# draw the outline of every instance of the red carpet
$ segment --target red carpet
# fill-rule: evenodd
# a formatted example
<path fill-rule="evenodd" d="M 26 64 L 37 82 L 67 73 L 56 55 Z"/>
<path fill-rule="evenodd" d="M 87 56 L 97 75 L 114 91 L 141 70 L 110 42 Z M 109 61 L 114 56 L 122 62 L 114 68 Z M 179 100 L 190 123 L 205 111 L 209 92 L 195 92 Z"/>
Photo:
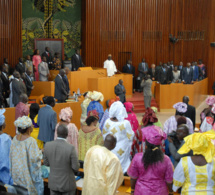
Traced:
<path fill-rule="evenodd" d="M 126 101 L 132 102 L 134 105 L 134 112 L 137 113 L 143 113 L 145 112 L 144 99 L 143 93 L 135 92 L 131 98 L 127 98 Z M 153 106 L 158 108 L 159 111 L 159 108 L 157 104 L 155 99 L 153 98 L 152 97 L 151 103 L 151 107 L 153 107 Z"/>

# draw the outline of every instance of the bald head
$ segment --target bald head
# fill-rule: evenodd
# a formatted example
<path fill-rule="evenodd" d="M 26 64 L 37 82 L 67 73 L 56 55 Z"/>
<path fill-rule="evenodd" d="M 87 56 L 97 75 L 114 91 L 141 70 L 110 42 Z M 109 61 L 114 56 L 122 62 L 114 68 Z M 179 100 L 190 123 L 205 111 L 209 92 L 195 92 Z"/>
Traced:
<path fill-rule="evenodd" d="M 61 124 L 61 125 L 58 126 L 57 131 L 57 135 L 58 137 L 66 139 L 68 135 L 68 129 L 66 125 Z"/>
<path fill-rule="evenodd" d="M 65 70 L 64 69 L 60 69 L 59 73 L 63 78 L 65 74 Z"/>
<path fill-rule="evenodd" d="M 188 104 L 189 100 L 189 97 L 188 96 L 184 96 L 182 101 L 187 104 Z"/>
<path fill-rule="evenodd" d="M 28 96 L 25 94 L 21 94 L 20 97 L 20 102 L 24 103 L 25 105 L 28 101 Z"/>
<path fill-rule="evenodd" d="M 189 129 L 187 125 L 185 124 L 181 124 L 183 125 L 178 126 L 176 132 L 177 136 L 179 140 L 183 140 L 185 137 L 189 135 Z"/>
<path fill-rule="evenodd" d="M 105 139 L 104 144 L 105 147 L 109 150 L 113 150 L 115 148 L 117 140 L 116 137 L 111 134 L 108 134 Z"/>

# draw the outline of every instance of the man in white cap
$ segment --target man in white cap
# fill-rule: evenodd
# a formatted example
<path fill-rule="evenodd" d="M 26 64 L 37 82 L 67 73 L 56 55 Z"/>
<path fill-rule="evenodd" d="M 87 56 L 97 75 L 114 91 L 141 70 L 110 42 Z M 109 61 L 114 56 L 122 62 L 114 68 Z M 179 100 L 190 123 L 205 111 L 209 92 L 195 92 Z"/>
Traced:
<path fill-rule="evenodd" d="M 110 54 L 109 53 L 108 58 L 104 63 L 104 68 L 108 69 L 107 70 L 107 76 L 111 77 L 112 76 L 116 73 L 114 72 L 117 72 L 116 66 L 113 60 L 112 59 L 112 55 Z"/>

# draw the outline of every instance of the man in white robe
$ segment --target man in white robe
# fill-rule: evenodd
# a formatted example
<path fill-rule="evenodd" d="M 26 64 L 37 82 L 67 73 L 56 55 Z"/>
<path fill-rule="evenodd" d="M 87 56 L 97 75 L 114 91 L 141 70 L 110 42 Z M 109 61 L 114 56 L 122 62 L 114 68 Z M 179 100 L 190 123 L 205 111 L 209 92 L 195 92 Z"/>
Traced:
<path fill-rule="evenodd" d="M 110 54 L 109 53 L 108 58 L 104 63 L 104 68 L 108 69 L 107 70 L 107 76 L 111 77 L 112 76 L 117 72 L 116 66 L 113 60 L 112 59 L 112 55 Z"/>

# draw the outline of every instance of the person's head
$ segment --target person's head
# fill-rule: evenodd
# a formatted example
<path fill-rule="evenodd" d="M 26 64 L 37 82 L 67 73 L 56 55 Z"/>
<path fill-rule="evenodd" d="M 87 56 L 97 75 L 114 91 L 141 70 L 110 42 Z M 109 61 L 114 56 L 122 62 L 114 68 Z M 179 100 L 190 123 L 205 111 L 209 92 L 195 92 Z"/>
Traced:
<path fill-rule="evenodd" d="M 183 62 L 180 62 L 179 65 L 182 66 L 183 66 Z"/>
<path fill-rule="evenodd" d="M 176 66 L 174 66 L 174 71 L 177 72 L 178 71 L 178 67 Z"/>
<path fill-rule="evenodd" d="M 170 66 L 170 62 L 168 60 L 167 65 L 168 66 Z"/>
<path fill-rule="evenodd" d="M 91 98 L 91 99 L 95 101 L 99 101 L 99 102 L 104 100 L 104 97 L 102 93 L 97 91 L 93 91 L 92 93 L 90 92 L 91 93 L 88 92 L 87 96 Z"/>
<path fill-rule="evenodd" d="M 134 107 L 133 103 L 129 102 L 125 102 L 124 105 L 126 109 L 127 113 L 131 113 L 132 112 Z"/>
<path fill-rule="evenodd" d="M 145 58 L 142 58 L 142 62 L 144 63 L 145 62 Z"/>
<path fill-rule="evenodd" d="M 20 73 L 18 71 L 14 71 L 13 74 L 14 78 L 15 78 L 19 79 L 20 77 Z"/>
<path fill-rule="evenodd" d="M 86 122 L 87 126 L 97 126 L 98 121 L 99 119 L 97 117 L 93 116 L 89 116 L 88 118 L 87 116 Z"/>
<path fill-rule="evenodd" d="M 194 65 L 197 66 L 198 65 L 197 62 L 194 62 Z"/>
<path fill-rule="evenodd" d="M 60 54 L 59 52 L 55 52 L 54 56 L 55 58 L 59 58 Z"/>
<path fill-rule="evenodd" d="M 59 116 L 60 120 L 65 122 L 69 122 L 68 123 L 71 121 L 73 114 L 73 112 L 70 107 L 66 107 L 68 108 L 61 109 Z"/>
<path fill-rule="evenodd" d="M 104 142 L 104 146 L 109 150 L 113 150 L 115 148 L 117 140 L 116 137 L 111 134 L 108 134 L 105 139 Z"/>
<path fill-rule="evenodd" d="M 35 55 L 39 55 L 39 49 L 35 49 L 34 54 Z"/>
<path fill-rule="evenodd" d="M 64 69 L 60 69 L 59 73 L 61 76 L 62 77 L 66 76 L 65 75 L 65 70 Z"/>
<path fill-rule="evenodd" d="M 146 142 L 145 152 L 143 156 L 142 161 L 144 165 L 144 169 L 146 169 L 151 165 L 155 164 L 163 160 L 164 156 L 163 151 L 162 153 L 161 147 L 162 141 L 166 139 L 166 135 L 162 130 L 160 127 L 154 126 L 150 126 L 145 128 L 144 129 L 142 132 L 142 140 Z"/>
<path fill-rule="evenodd" d="M 8 58 L 4 58 L 3 61 L 4 63 L 8 64 Z"/>
<path fill-rule="evenodd" d="M 0 109 L 0 132 L 4 130 L 6 126 L 4 113 L 5 113 L 6 110 L 4 109 Z"/>
<path fill-rule="evenodd" d="M 177 127 L 183 124 L 186 124 L 187 121 L 186 118 L 187 117 L 181 116 L 177 119 Z"/>
<path fill-rule="evenodd" d="M 25 59 L 30 61 L 31 59 L 30 55 L 28 55 L 25 57 L 27 58 Z"/>
<path fill-rule="evenodd" d="M 45 51 L 48 52 L 49 52 L 49 47 L 45 47 Z"/>
<path fill-rule="evenodd" d="M 159 66 L 163 66 L 161 65 L 163 64 L 160 60 L 159 65 Z"/>
<path fill-rule="evenodd" d="M 190 68 L 191 64 L 189 61 L 187 64 L 187 68 Z"/>
<path fill-rule="evenodd" d="M 112 55 L 110 53 L 108 56 L 108 60 L 112 60 Z"/>
<path fill-rule="evenodd" d="M 8 66 L 4 65 L 3 64 L 2 71 L 2 72 L 6 73 L 10 72 L 8 70 Z"/>
<path fill-rule="evenodd" d="M 187 104 L 186 104 L 182 102 L 179 102 L 175 104 L 174 103 L 173 108 L 176 109 L 176 115 L 178 115 L 183 116 L 184 114 L 187 110 Z"/>
<path fill-rule="evenodd" d="M 68 75 L 70 71 L 68 67 L 65 67 L 64 70 L 65 70 L 65 74 Z"/>
<path fill-rule="evenodd" d="M 109 115 L 110 119 L 114 119 L 121 122 L 121 121 L 125 121 L 123 120 L 128 117 L 126 110 L 123 104 L 121 104 L 123 103 L 119 101 L 115 101 L 110 107 L 109 111 Z"/>
<path fill-rule="evenodd" d="M 164 62 L 162 65 L 163 68 L 166 68 L 167 66 L 166 62 L 165 64 Z"/>
<path fill-rule="evenodd" d="M 215 96 L 210 96 L 208 97 L 207 97 L 206 101 L 205 99 L 206 104 L 210 106 L 210 107 L 214 106 L 212 105 L 215 104 Z"/>
<path fill-rule="evenodd" d="M 180 141 L 184 139 L 184 137 L 188 136 L 189 134 L 189 129 L 186 124 L 181 124 L 183 125 L 178 126 L 176 130 L 176 134 L 179 141 L 180 139 Z"/>
<path fill-rule="evenodd" d="M 32 72 L 30 69 L 27 69 L 26 72 L 28 76 L 31 76 Z"/>
<path fill-rule="evenodd" d="M 112 104 L 117 100 L 114 99 L 110 99 L 108 103 L 108 107 L 110 108 Z"/>
<path fill-rule="evenodd" d="M 131 60 L 127 60 L 127 64 L 131 64 L 130 65 L 132 64 Z"/>
<path fill-rule="evenodd" d="M 156 65 L 154 64 L 152 64 L 151 67 L 153 69 L 155 69 Z"/>
<path fill-rule="evenodd" d="M 22 134 L 26 134 L 30 135 L 30 133 L 31 133 L 33 129 L 32 122 L 30 118 L 26 116 L 22 116 L 24 117 L 19 117 L 14 123 L 14 124 L 17 128 L 20 133 Z"/>
<path fill-rule="evenodd" d="M 68 136 L 68 129 L 66 125 L 62 124 L 60 124 L 57 129 L 57 137 L 66 139 Z"/>
<path fill-rule="evenodd" d="M 45 56 L 43 56 L 42 59 L 43 62 L 46 62 L 47 60 Z"/>
<path fill-rule="evenodd" d="M 19 59 L 19 62 L 23 63 L 23 58 L 21 56 Z"/>
<path fill-rule="evenodd" d="M 201 66 L 202 63 L 202 59 L 199 59 L 198 62 Z"/>
<path fill-rule="evenodd" d="M 55 105 L 55 100 L 53 96 L 48 96 L 45 101 L 47 105 L 51 106 L 52 107 L 56 106 Z"/>
<path fill-rule="evenodd" d="M 27 95 L 23 93 L 23 94 L 20 95 L 20 102 L 24 103 L 24 104 L 28 103 L 28 96 Z"/>
<path fill-rule="evenodd" d="M 148 73 L 145 78 L 145 80 L 151 79 L 151 77 Z"/>
<path fill-rule="evenodd" d="M 170 64 L 174 64 L 173 59 L 172 61 L 171 59 Z"/>
<path fill-rule="evenodd" d="M 80 50 L 78 49 L 76 49 L 75 52 L 77 55 L 80 55 Z"/>
<path fill-rule="evenodd" d="M 38 113 L 40 109 L 39 104 L 35 103 L 32 103 L 30 107 L 30 118 L 33 120 Z"/>
<path fill-rule="evenodd" d="M 184 96 L 183 99 L 183 103 L 188 104 L 189 102 L 189 96 Z"/>
<path fill-rule="evenodd" d="M 123 85 L 123 80 L 121 78 L 119 81 L 120 86 L 121 85 Z"/>
<path fill-rule="evenodd" d="M 195 64 L 195 62 L 193 60 L 191 63 L 191 66 L 194 66 Z"/>
<path fill-rule="evenodd" d="M 154 111 L 153 111 L 149 106 L 146 110 L 144 115 L 142 119 L 143 125 L 144 126 L 152 125 L 152 124 L 157 122 L 158 120 L 158 119 Z"/>

